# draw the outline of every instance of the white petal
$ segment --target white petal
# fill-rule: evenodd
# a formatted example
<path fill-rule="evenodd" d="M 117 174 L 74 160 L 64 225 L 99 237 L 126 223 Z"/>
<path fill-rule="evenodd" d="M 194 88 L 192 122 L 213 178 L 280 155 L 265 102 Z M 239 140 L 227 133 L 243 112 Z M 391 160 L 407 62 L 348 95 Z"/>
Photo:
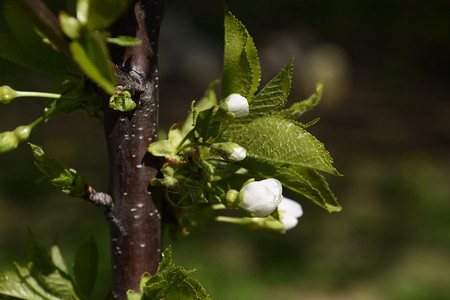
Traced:
<path fill-rule="evenodd" d="M 297 202 L 288 198 L 284 197 L 280 204 L 279 203 L 278 209 L 279 211 L 294 217 L 297 218 L 301 217 L 303 215 L 303 211 L 301 205 Z"/>
<path fill-rule="evenodd" d="M 293 228 L 298 224 L 298 220 L 297 218 L 293 216 L 288 214 L 284 214 L 282 218 L 281 217 L 281 221 L 284 225 L 284 230 L 289 230 Z"/>

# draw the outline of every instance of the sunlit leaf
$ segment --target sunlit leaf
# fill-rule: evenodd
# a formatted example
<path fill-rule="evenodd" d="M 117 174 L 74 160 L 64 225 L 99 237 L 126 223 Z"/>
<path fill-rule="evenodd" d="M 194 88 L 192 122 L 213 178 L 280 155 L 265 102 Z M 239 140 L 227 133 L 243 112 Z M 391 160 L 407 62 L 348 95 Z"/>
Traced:
<path fill-rule="evenodd" d="M 255 120 L 252 122 L 225 136 L 231 141 L 239 144 L 247 150 L 247 157 L 252 157 L 258 159 L 262 159 L 273 164 L 281 165 L 286 164 L 307 167 L 331 173 L 335 175 L 339 174 L 332 165 L 333 160 L 325 149 L 322 143 L 300 126 L 294 122 L 275 115 L 269 115 Z"/>
<path fill-rule="evenodd" d="M 90 44 L 92 52 L 87 49 L 78 41 L 71 42 L 69 47 L 74 59 L 83 71 L 90 79 L 96 83 L 107 93 L 111 95 L 115 92 L 115 87 L 112 70 L 112 65 L 107 65 L 110 64 L 107 53 L 103 51 L 103 46 L 92 39 Z M 92 48 L 97 48 L 96 50 Z"/>
<path fill-rule="evenodd" d="M 259 60 L 257 55 L 257 51 L 252 38 L 242 23 L 225 8 L 225 37 L 224 60 L 223 70 L 221 91 L 220 95 L 221 101 L 231 94 L 236 93 L 245 97 L 250 102 L 259 85 L 260 77 L 260 69 Z"/>

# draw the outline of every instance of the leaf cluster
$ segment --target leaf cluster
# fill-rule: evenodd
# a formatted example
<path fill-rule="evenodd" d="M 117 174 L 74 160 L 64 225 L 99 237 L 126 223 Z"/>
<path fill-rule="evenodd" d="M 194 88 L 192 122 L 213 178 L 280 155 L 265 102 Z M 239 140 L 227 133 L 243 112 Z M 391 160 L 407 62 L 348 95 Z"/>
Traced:
<path fill-rule="evenodd" d="M 127 293 L 127 300 L 156 300 L 163 299 L 204 300 L 211 299 L 205 290 L 198 281 L 191 277 L 188 276 L 195 271 L 185 269 L 172 263 L 172 249 L 169 245 L 166 250 L 162 253 L 162 259 L 158 267 L 156 274 L 152 276 L 146 272 L 142 277 L 140 283 L 140 293 L 130 290 Z"/>
<path fill-rule="evenodd" d="M 24 267 L 14 262 L 15 269 L 11 271 L 7 271 L 0 274 L 0 298 L 10 297 L 15 299 L 38 300 L 58 299 L 77 300 L 88 299 L 94 288 L 97 272 L 97 247 L 93 239 L 89 240 L 81 246 L 76 252 L 73 264 L 73 273 L 69 272 L 68 268 L 57 245 L 53 245 L 49 251 L 37 244 L 31 231 L 29 234 L 26 252 L 27 254 L 27 263 Z"/>
<path fill-rule="evenodd" d="M 321 83 L 317 83 L 315 92 L 307 99 L 297 102 L 289 107 L 285 107 L 290 93 L 293 69 L 292 59 L 270 82 L 260 89 L 260 66 L 256 48 L 250 35 L 242 23 L 225 8 L 225 42 L 223 71 L 219 97 L 215 91 L 219 81 L 213 82 L 203 97 L 197 104 L 193 103 L 190 112 L 184 125 L 176 124 L 170 128 L 167 139 L 150 144 L 149 150 L 153 155 L 165 157 L 167 162 L 162 169 L 163 178 L 154 180 L 152 184 L 166 186 L 169 190 L 167 199 L 178 208 L 186 205 L 223 203 L 229 208 L 226 198 L 227 191 L 240 188 L 249 178 L 276 178 L 286 187 L 304 196 L 330 212 L 340 211 L 341 209 L 323 176 L 317 172 L 321 171 L 336 175 L 340 175 L 332 165 L 333 161 L 323 144 L 305 129 L 315 123 L 318 119 L 304 125 L 297 119 L 320 102 L 323 87 Z M 247 99 L 249 104 L 249 114 L 242 117 L 235 117 L 225 109 L 225 100 L 229 94 L 239 94 Z M 241 161 L 231 161 L 222 154 L 215 152 L 218 143 L 238 145 L 246 150 L 246 158 Z M 183 220 L 183 213 L 177 210 L 178 218 Z"/>

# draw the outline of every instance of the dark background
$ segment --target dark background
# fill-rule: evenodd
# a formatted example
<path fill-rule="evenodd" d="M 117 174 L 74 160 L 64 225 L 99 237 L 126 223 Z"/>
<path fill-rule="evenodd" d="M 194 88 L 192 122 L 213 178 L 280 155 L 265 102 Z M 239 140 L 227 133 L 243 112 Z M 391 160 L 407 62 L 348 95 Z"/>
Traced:
<path fill-rule="evenodd" d="M 326 145 L 343 177 L 325 176 L 343 208 L 343 212 L 330 214 L 303 198 L 298 198 L 306 212 L 296 228 L 281 236 L 260 232 L 250 232 L 236 226 L 210 223 L 206 230 L 199 230 L 173 245 L 176 263 L 198 270 L 195 274 L 215 299 L 450 299 L 450 158 L 448 153 L 450 142 L 450 104 L 448 94 L 450 79 L 450 1 L 237 1 L 228 1 L 229 8 L 246 26 L 256 43 L 261 61 L 263 84 L 276 75 L 291 57 L 295 57 L 294 80 L 290 100 L 303 100 L 313 91 L 315 82 L 324 81 L 324 97 L 320 105 L 301 119 L 305 123 L 320 116 L 320 122 L 308 129 Z M 27 228 L 31 228 L 39 241 L 50 247 L 56 236 L 69 261 L 78 246 L 92 235 L 98 243 L 101 252 L 98 294 L 102 295 L 109 282 L 109 256 L 107 228 L 102 209 L 63 195 L 55 188 L 35 182 L 41 176 L 34 166 L 27 146 L 23 143 L 17 150 L 0 156 L 0 270 L 10 269 L 12 260 L 23 262 Z M 199 99 L 210 82 L 220 77 L 223 46 L 222 6 L 220 1 L 175 1 L 168 1 L 161 34 L 160 59 L 161 127 L 167 129 L 172 123 L 184 120 L 191 101 Z M 34 129 L 30 142 L 43 146 L 47 152 L 85 175 L 89 182 L 99 190 L 106 190 L 108 177 L 106 149 L 101 125 L 81 112 L 61 117 Z M 0 60 L 0 85 L 8 84 L 19 90 L 51 91 L 52 77 Z M 11 130 L 37 118 L 45 104 L 42 99 L 20 99 L 0 107 L 0 131 Z M 6 24 L 1 19 L 0 31 Z"/>

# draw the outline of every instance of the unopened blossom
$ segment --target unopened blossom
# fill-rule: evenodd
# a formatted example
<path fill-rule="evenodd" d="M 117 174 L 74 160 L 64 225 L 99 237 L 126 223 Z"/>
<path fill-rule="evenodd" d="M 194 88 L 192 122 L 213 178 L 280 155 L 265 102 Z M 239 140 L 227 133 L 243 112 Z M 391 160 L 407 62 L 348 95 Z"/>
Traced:
<path fill-rule="evenodd" d="M 246 153 L 245 149 L 241 147 L 238 147 L 233 149 L 233 153 L 229 155 L 229 158 L 234 161 L 240 161 L 246 158 Z"/>
<path fill-rule="evenodd" d="M 242 194 L 242 200 L 238 205 L 243 209 L 256 217 L 262 218 L 267 216 L 271 214 L 277 207 L 283 199 L 282 192 L 282 185 L 277 179 L 272 178 L 259 181 L 254 181 L 249 183 L 242 188 L 240 194 Z"/>
<path fill-rule="evenodd" d="M 210 146 L 211 148 L 212 149 L 216 151 L 220 154 L 229 158 L 230 160 L 235 161 L 240 161 L 246 158 L 246 150 L 240 146 L 236 143 L 230 142 L 224 142 L 220 143 L 215 143 Z"/>
<path fill-rule="evenodd" d="M 235 114 L 236 117 L 246 116 L 249 112 L 249 106 L 248 102 L 246 98 L 238 94 L 231 94 L 226 98 L 225 102 L 226 104 L 227 102 L 229 111 Z"/>

